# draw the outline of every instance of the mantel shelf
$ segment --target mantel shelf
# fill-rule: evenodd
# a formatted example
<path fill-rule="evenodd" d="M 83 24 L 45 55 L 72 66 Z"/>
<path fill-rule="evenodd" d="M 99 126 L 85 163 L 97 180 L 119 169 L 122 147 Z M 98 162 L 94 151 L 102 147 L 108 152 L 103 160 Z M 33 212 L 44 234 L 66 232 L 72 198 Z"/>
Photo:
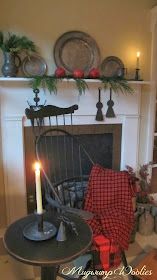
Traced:
<path fill-rule="evenodd" d="M 33 79 L 32 78 L 20 77 L 0 77 L 0 82 L 29 82 Z M 149 85 L 153 84 L 153 82 L 149 81 L 140 81 L 128 80 L 129 83 L 134 84 Z M 95 83 L 102 82 L 99 79 L 83 79 L 88 83 Z M 66 78 L 61 81 L 66 82 L 75 82 L 75 80 L 73 79 L 66 79 Z"/>

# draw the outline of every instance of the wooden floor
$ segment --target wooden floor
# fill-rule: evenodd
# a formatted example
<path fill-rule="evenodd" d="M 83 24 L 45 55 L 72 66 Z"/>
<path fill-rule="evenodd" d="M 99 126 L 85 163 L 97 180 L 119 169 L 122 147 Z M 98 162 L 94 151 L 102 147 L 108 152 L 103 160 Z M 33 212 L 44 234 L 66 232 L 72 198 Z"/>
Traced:
<path fill-rule="evenodd" d="M 0 279 L 7 280 L 37 280 L 41 278 L 39 278 L 40 272 L 39 268 L 33 268 L 32 266 L 26 265 L 15 260 L 7 255 L 5 250 L 2 244 L 2 239 L 0 239 Z M 153 235 L 146 237 L 142 236 L 138 234 L 137 233 L 136 240 L 133 244 L 130 244 L 129 249 L 126 253 L 129 264 L 134 267 L 154 248 L 156 248 L 157 250 L 157 234 L 154 233 Z M 115 280 L 119 280 L 123 279 L 127 280 L 128 278 L 127 276 L 123 277 L 119 277 Z M 115 279 L 115 275 L 114 274 L 114 278 L 110 276 L 109 280 L 110 279 Z M 152 280 L 150 276 L 149 280 Z"/>

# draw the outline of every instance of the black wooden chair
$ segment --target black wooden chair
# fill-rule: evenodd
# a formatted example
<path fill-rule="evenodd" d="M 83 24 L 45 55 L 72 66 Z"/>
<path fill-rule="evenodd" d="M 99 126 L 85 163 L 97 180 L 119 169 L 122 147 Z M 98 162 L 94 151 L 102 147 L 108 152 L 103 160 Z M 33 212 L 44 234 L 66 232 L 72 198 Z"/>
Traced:
<path fill-rule="evenodd" d="M 54 215 L 54 209 L 56 209 L 62 213 L 67 212 L 73 213 L 78 215 L 85 219 L 91 218 L 91 213 L 82 210 L 84 196 L 86 189 L 90 171 L 94 163 L 87 151 L 76 136 L 73 135 L 73 117 L 74 111 L 78 109 L 77 105 L 66 108 L 61 108 L 51 105 L 40 108 L 39 110 L 27 109 L 25 111 L 27 117 L 31 122 L 35 138 L 36 158 L 41 162 L 43 177 L 42 175 L 43 198 L 45 203 L 45 207 L 49 209 L 51 207 Z M 88 261 L 93 259 L 93 251 L 89 251 L 84 258 L 84 260 L 93 265 L 93 261 Z M 75 226 L 73 225 L 73 230 L 75 230 Z M 82 265 L 82 259 L 81 261 L 81 267 Z"/>
<path fill-rule="evenodd" d="M 74 134 L 73 115 L 78 106 L 76 105 L 66 108 L 61 108 L 50 105 L 42 107 L 38 110 L 29 109 L 27 108 L 25 112 L 28 119 L 30 119 L 33 128 L 36 144 L 36 153 L 37 159 L 41 162 L 43 174 L 42 183 L 45 201 L 45 206 L 55 208 L 63 213 L 67 211 L 78 214 L 84 218 L 89 218 L 91 213 L 82 210 L 83 203 L 89 175 L 94 162 L 86 149 L 80 141 L 78 136 Z M 127 261 L 124 253 L 122 250 L 122 260 L 125 267 L 127 267 Z M 92 267 L 93 265 L 95 256 L 91 250 Z M 131 279 L 136 279 L 133 275 Z"/>

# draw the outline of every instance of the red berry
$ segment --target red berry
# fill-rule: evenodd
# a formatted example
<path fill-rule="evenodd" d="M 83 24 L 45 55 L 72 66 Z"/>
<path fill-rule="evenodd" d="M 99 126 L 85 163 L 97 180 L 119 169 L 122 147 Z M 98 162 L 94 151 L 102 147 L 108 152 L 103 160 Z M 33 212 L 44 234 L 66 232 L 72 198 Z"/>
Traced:
<path fill-rule="evenodd" d="M 61 77 L 65 77 L 66 73 L 64 68 L 60 67 L 58 67 L 55 71 L 55 76 L 59 78 Z"/>
<path fill-rule="evenodd" d="M 96 78 L 100 77 L 100 73 L 99 69 L 95 68 L 92 68 L 89 73 L 89 77 L 92 78 Z"/>
<path fill-rule="evenodd" d="M 73 76 L 76 78 L 83 78 L 84 76 L 84 72 L 82 70 L 78 69 L 77 69 L 73 71 Z"/>

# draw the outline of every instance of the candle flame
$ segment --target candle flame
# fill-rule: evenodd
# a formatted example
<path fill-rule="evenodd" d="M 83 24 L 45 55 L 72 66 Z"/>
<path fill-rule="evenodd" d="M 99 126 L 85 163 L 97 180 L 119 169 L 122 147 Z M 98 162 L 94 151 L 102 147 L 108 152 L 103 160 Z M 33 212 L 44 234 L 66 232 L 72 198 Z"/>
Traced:
<path fill-rule="evenodd" d="M 140 56 L 140 52 L 138 51 L 136 55 L 138 59 Z"/>
<path fill-rule="evenodd" d="M 35 162 L 34 167 L 36 171 L 40 171 L 40 168 L 41 166 L 39 162 Z"/>

